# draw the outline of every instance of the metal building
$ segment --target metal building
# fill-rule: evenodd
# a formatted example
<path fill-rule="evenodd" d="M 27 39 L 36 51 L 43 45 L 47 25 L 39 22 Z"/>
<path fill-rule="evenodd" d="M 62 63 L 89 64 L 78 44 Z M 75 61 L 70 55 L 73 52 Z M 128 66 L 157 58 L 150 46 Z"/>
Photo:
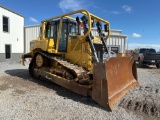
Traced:
<path fill-rule="evenodd" d="M 122 30 L 111 30 L 111 34 L 109 39 L 106 42 L 106 43 L 110 50 L 115 52 L 118 53 L 124 54 L 125 52 L 126 46 L 126 42 L 127 36 L 122 34 Z M 40 25 L 35 25 L 33 26 L 26 26 L 24 27 L 25 41 L 25 53 L 29 52 L 30 48 L 29 49 L 30 43 L 31 40 L 36 40 L 38 38 L 40 29 Z M 98 36 L 98 34 L 97 29 L 93 28 L 92 31 L 92 35 L 94 36 Z M 83 29 L 81 29 L 81 34 L 83 34 Z"/>
<path fill-rule="evenodd" d="M 111 30 L 111 34 L 110 37 L 106 42 L 106 43 L 110 50 L 115 52 L 116 53 L 120 53 L 124 54 L 125 53 L 126 45 L 127 36 L 122 34 L 122 30 Z M 98 36 L 98 34 L 97 29 L 92 29 L 92 35 L 94 36 Z"/>
<path fill-rule="evenodd" d="M 37 40 L 39 36 L 40 30 L 40 25 L 36 25 L 32 26 L 25 26 L 24 29 L 24 52 L 27 53 L 30 51 L 30 41 L 33 40 Z"/>
<path fill-rule="evenodd" d="M 0 5 L 0 38 L 0 62 L 8 61 L 9 60 L 20 61 L 20 59 L 23 52 L 24 54 L 24 17 L 21 15 Z"/>

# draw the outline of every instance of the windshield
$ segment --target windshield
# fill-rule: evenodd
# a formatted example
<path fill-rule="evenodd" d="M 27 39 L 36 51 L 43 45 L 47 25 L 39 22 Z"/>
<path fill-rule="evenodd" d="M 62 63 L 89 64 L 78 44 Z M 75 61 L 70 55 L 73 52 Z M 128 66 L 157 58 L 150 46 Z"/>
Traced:
<path fill-rule="evenodd" d="M 146 53 L 147 54 L 152 53 L 156 53 L 155 49 L 140 49 L 140 53 Z"/>

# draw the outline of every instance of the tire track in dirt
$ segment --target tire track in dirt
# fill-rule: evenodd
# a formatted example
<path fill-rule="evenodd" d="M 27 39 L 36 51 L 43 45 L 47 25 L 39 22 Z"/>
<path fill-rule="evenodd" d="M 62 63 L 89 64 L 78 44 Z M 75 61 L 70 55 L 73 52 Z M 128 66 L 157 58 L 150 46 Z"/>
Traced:
<path fill-rule="evenodd" d="M 120 101 L 119 106 L 123 107 L 124 109 L 132 111 L 138 113 L 144 114 L 148 116 L 157 117 L 155 118 L 160 119 L 160 101 L 159 103 L 160 92 L 159 88 L 157 88 L 149 86 L 144 86 L 146 87 L 141 86 L 139 87 L 138 87 L 132 91 L 131 90 L 131 94 Z M 130 96 L 132 95 L 134 94 L 134 96 Z M 154 97 L 157 96 L 159 97 Z"/>
<path fill-rule="evenodd" d="M 159 88 L 155 88 L 148 86 L 145 87 L 141 86 L 139 87 L 139 91 L 145 91 L 154 93 L 158 94 L 156 93 L 160 93 Z"/>
<path fill-rule="evenodd" d="M 135 111 L 141 112 L 148 115 L 154 116 L 160 118 L 160 106 L 157 106 L 153 103 L 146 101 L 131 100 L 129 99 L 123 99 L 119 105 L 120 106 L 124 107 L 123 108 Z"/>

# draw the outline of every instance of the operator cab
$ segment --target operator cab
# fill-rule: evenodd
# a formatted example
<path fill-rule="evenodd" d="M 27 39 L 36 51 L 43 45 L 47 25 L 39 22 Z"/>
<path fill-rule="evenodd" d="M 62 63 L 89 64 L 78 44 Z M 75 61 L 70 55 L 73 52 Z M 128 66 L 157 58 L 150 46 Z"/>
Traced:
<path fill-rule="evenodd" d="M 59 52 L 66 52 L 67 50 L 67 46 L 68 36 L 71 35 L 76 35 L 78 34 L 76 30 L 76 22 L 72 21 L 68 19 L 63 19 L 62 28 L 61 27 L 60 41 L 58 49 Z M 54 46 L 56 49 L 57 38 L 58 40 L 58 34 L 60 22 L 60 20 L 54 20 L 56 21 L 51 21 L 46 24 L 46 32 L 45 34 L 46 38 L 51 38 L 54 40 L 55 46 Z"/>

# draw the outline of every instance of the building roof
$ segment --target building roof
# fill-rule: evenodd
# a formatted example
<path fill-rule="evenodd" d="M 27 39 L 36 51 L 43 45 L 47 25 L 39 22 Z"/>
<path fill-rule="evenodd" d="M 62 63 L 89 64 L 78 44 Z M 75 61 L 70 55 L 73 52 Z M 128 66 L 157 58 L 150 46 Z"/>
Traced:
<path fill-rule="evenodd" d="M 119 35 L 115 35 L 111 34 L 110 37 L 123 37 L 127 39 L 128 39 L 127 35 L 121 35 L 123 34 Z"/>
<path fill-rule="evenodd" d="M 24 26 L 25 28 L 34 27 L 40 27 L 42 25 L 40 24 L 35 24 L 37 25 L 32 25 Z"/>
<path fill-rule="evenodd" d="M 9 11 L 20 16 L 24 18 L 24 16 L 11 10 L 1 5 L 0 6 L 0 7 Z"/>

